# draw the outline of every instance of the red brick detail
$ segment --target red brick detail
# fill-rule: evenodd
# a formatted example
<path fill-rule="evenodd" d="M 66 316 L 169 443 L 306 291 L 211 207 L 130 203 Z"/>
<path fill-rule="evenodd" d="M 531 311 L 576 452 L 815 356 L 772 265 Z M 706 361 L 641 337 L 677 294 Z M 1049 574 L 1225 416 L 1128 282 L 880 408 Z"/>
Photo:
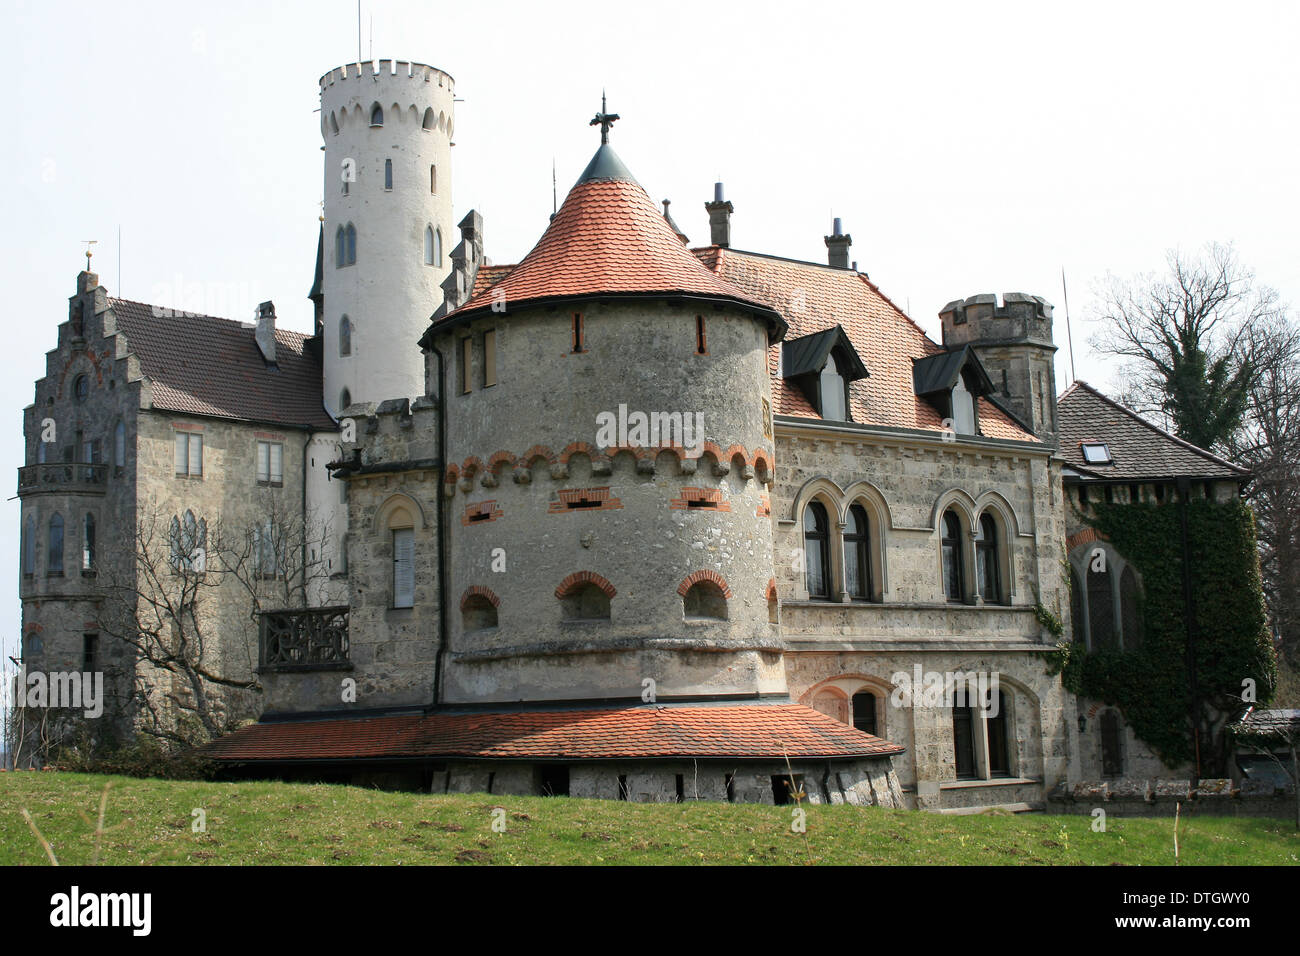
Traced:
<path fill-rule="evenodd" d="M 664 450 L 675 450 L 670 447 L 640 446 L 626 445 L 628 446 L 613 446 L 605 449 L 605 455 L 611 459 L 618 454 L 624 452 L 632 453 L 639 460 L 652 459 Z M 682 454 L 679 453 L 679 460 Z"/>
<path fill-rule="evenodd" d="M 513 467 L 517 460 L 515 455 L 505 450 L 499 450 L 490 456 L 487 463 L 487 468 L 489 472 L 496 473 L 500 467 Z"/>
<path fill-rule="evenodd" d="M 530 448 L 517 459 L 517 464 L 524 468 L 531 468 L 537 459 L 541 458 L 545 460 L 550 464 L 557 464 L 557 456 L 548 446 L 536 445 Z"/>
<path fill-rule="evenodd" d="M 1100 540 L 1109 540 L 1095 528 L 1087 527 L 1068 537 L 1066 542 L 1067 552 L 1072 551 L 1078 546 Z"/>
<path fill-rule="evenodd" d="M 584 441 L 575 441 L 566 446 L 560 455 L 560 462 L 567 465 L 573 454 L 580 453 L 586 454 L 592 462 L 608 460 L 601 450 Z"/>
<path fill-rule="evenodd" d="M 555 597 L 564 598 L 584 585 L 589 583 L 595 585 L 608 597 L 612 599 L 617 594 L 616 590 L 610 582 L 602 576 L 590 571 L 579 571 L 567 576 L 555 590 Z"/>
<path fill-rule="evenodd" d="M 500 598 L 490 589 L 479 585 L 475 585 L 466 589 L 460 600 L 460 610 L 465 610 L 467 602 L 471 597 L 480 596 L 488 600 L 494 607 L 499 608 L 501 603 Z"/>
<path fill-rule="evenodd" d="M 712 570 L 698 570 L 688 575 L 679 585 L 677 592 L 680 596 L 685 596 L 692 586 L 702 581 L 709 581 L 718 586 L 724 597 L 729 599 L 733 596 L 731 590 L 722 575 Z"/>
<path fill-rule="evenodd" d="M 722 490 L 687 486 L 683 488 L 681 496 L 670 501 L 670 510 L 684 510 L 726 512 L 730 512 L 730 503 L 723 498 Z"/>
<path fill-rule="evenodd" d="M 759 466 L 761 461 L 770 476 L 773 472 L 773 463 L 771 453 L 765 449 L 759 448 L 754 453 L 752 457 L 752 463 L 756 470 Z"/>
<path fill-rule="evenodd" d="M 184 422 L 174 421 L 170 423 L 170 427 L 175 430 L 201 433 L 205 431 L 205 425 Z"/>
<path fill-rule="evenodd" d="M 774 578 L 771 578 L 768 583 L 764 595 L 766 600 L 774 600 L 777 596 L 777 591 Z"/>
<path fill-rule="evenodd" d="M 621 510 L 622 506 L 620 499 L 610 496 L 610 486 L 589 488 L 565 489 L 557 491 L 558 500 L 553 500 L 548 507 L 548 513 L 552 514 L 578 511 Z"/>
<path fill-rule="evenodd" d="M 447 466 L 445 473 L 444 481 L 446 484 L 453 485 L 457 482 L 459 475 L 459 467 L 454 463 Z"/>
<path fill-rule="evenodd" d="M 763 518 L 771 518 L 771 512 L 770 497 L 768 493 L 764 492 L 760 496 L 760 501 L 756 513 L 756 517 Z"/>
<path fill-rule="evenodd" d="M 471 456 L 466 458 L 462 466 L 463 475 L 466 479 L 470 479 L 484 468 L 481 461 L 477 456 Z"/>
<path fill-rule="evenodd" d="M 466 527 L 477 524 L 482 524 L 496 520 L 504 513 L 496 500 L 488 500 L 483 502 L 467 504 L 461 520 L 462 525 Z"/>

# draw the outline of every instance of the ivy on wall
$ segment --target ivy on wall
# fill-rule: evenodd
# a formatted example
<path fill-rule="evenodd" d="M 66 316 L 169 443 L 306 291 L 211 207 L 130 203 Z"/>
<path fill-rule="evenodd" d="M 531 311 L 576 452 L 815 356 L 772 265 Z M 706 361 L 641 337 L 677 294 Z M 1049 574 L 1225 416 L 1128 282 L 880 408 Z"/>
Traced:
<path fill-rule="evenodd" d="M 1191 723 L 1192 704 L 1186 665 L 1186 630 L 1180 507 L 1176 503 L 1095 503 L 1083 518 L 1107 539 L 1141 575 L 1142 596 L 1138 606 L 1144 625 L 1142 644 L 1132 649 L 1105 648 L 1093 651 L 1063 639 L 1048 666 L 1068 690 L 1119 708 L 1133 731 L 1170 766 L 1191 762 L 1197 754 Z M 1187 504 L 1188 546 L 1197 624 L 1195 709 L 1203 774 L 1225 774 L 1231 743 L 1224 727 L 1245 706 L 1243 691 L 1253 685 L 1255 699 L 1262 704 L 1271 697 L 1276 683 L 1276 663 L 1266 623 L 1256 547 L 1253 513 L 1242 500 L 1223 502 L 1195 498 Z"/>

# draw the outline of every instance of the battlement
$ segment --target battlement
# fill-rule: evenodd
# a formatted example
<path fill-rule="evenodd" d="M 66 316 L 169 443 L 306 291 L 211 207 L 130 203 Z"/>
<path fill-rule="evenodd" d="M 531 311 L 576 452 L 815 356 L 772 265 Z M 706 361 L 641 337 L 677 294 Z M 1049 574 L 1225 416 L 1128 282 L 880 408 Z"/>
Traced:
<path fill-rule="evenodd" d="M 447 89 L 449 93 L 454 93 L 454 79 L 444 71 L 434 67 L 412 61 L 382 59 L 378 61 L 369 61 L 347 64 L 329 71 L 320 78 L 319 82 L 323 94 L 328 87 L 349 80 L 357 80 L 365 78 L 401 78 L 436 84 Z"/>
<path fill-rule="evenodd" d="M 1033 319 L 1052 320 L 1053 306 L 1041 297 L 1020 293 L 1003 293 L 1002 305 L 998 305 L 996 294 L 982 294 L 950 302 L 939 311 L 940 318 L 955 325 L 995 318 L 1007 318 L 1024 320 Z"/>

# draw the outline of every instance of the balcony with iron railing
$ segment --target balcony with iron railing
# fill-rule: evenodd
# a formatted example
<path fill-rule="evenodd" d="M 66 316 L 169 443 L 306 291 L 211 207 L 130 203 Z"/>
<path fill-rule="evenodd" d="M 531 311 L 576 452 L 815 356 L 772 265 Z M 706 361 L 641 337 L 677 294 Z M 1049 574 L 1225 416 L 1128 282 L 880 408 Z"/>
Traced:
<path fill-rule="evenodd" d="M 109 474 L 109 465 L 102 463 L 60 462 L 35 464 L 18 467 L 18 495 L 22 497 L 39 494 L 88 494 L 103 495 L 106 491 Z"/>
<path fill-rule="evenodd" d="M 348 606 L 286 609 L 261 612 L 259 618 L 259 672 L 285 672 L 327 670 L 352 670 L 352 665 L 349 659 Z"/>

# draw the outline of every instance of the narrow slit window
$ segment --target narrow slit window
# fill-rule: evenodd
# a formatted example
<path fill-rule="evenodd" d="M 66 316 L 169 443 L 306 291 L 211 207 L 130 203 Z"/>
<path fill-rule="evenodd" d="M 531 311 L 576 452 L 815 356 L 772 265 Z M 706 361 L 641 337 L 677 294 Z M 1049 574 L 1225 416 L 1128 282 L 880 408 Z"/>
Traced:
<path fill-rule="evenodd" d="M 580 353 L 584 351 L 584 335 L 583 318 L 581 314 L 576 313 L 573 315 L 572 332 L 572 351 L 575 353 Z"/>
<path fill-rule="evenodd" d="M 437 194 L 437 174 L 436 165 L 430 164 L 430 190 L 431 194 Z"/>
<path fill-rule="evenodd" d="M 483 350 L 484 363 L 483 374 L 483 387 L 491 387 L 497 385 L 496 346 L 494 328 L 484 331 Z"/>
<path fill-rule="evenodd" d="M 702 355 L 707 354 L 707 345 L 705 321 L 704 316 L 696 316 L 696 354 Z"/>
<path fill-rule="evenodd" d="M 395 608 L 409 608 L 414 606 L 414 531 L 410 528 L 393 530 L 393 588 Z"/>
<path fill-rule="evenodd" d="M 385 190 L 392 190 L 393 186 L 393 164 L 391 158 L 385 159 L 385 187 L 384 185 Z"/>

